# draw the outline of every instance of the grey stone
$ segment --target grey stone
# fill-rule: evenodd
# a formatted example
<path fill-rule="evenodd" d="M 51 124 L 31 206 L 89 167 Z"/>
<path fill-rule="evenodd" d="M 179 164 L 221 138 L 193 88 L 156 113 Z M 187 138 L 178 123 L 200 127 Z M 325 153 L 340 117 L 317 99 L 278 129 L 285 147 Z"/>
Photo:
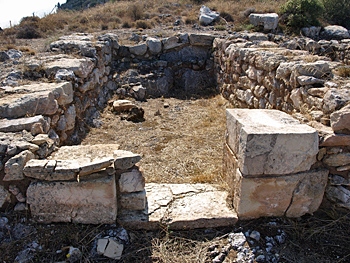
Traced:
<path fill-rule="evenodd" d="M 130 46 L 129 49 L 130 53 L 135 55 L 138 56 L 143 56 L 147 51 L 147 46 L 145 43 L 143 44 L 132 46 Z"/>
<path fill-rule="evenodd" d="M 135 154 L 129 151 L 119 150 L 117 150 L 113 152 L 115 159 L 114 165 L 115 169 L 119 169 L 124 170 L 129 169 L 132 167 L 141 160 L 141 156 L 137 154 Z"/>
<path fill-rule="evenodd" d="M 330 116 L 330 118 L 331 126 L 334 132 L 337 133 L 350 134 L 350 105 L 347 105 L 341 109 L 332 113 Z"/>
<path fill-rule="evenodd" d="M 334 40 L 339 40 L 346 39 L 350 38 L 349 31 L 345 28 L 341 26 L 335 25 L 329 25 L 331 26 L 327 26 L 321 31 L 320 36 L 322 38 L 329 40 L 336 39 Z"/>
<path fill-rule="evenodd" d="M 32 126 L 37 123 L 41 124 L 43 128 L 44 127 L 46 128 L 48 127 L 48 123 L 47 123 L 42 115 L 37 116 L 25 118 L 11 119 L 1 119 L 0 122 L 0 131 L 3 132 L 16 132 L 24 130 L 28 131 L 32 131 Z"/>
<path fill-rule="evenodd" d="M 2 208 L 3 207 L 5 203 L 10 201 L 10 193 L 3 187 L 5 186 L 0 185 L 0 208 Z"/>
<path fill-rule="evenodd" d="M 32 159 L 36 157 L 35 156 L 31 151 L 27 150 L 25 150 L 15 156 L 11 158 L 6 162 L 4 167 L 5 175 L 3 179 L 3 181 L 23 180 L 24 179 L 23 170 L 27 162 Z"/>
<path fill-rule="evenodd" d="M 143 191 L 145 186 L 145 179 L 142 174 L 138 169 L 133 169 L 132 171 L 123 173 L 120 175 L 119 184 L 119 189 L 121 193 L 127 193 Z"/>
<path fill-rule="evenodd" d="M 302 124 L 284 112 L 273 110 L 245 109 L 227 109 L 227 143 L 238 159 L 238 167 L 244 176 L 280 175 L 300 172 L 309 170 L 311 166 L 316 160 L 316 155 L 318 152 L 318 135 L 317 131 L 309 126 Z"/>
<path fill-rule="evenodd" d="M 124 193 L 120 194 L 120 204 L 122 209 L 129 210 L 144 210 L 146 207 L 146 192 L 144 191 L 140 191 L 142 192 Z"/>
<path fill-rule="evenodd" d="M 51 181 L 69 181 L 76 180 L 77 176 L 80 171 L 79 163 L 75 160 L 30 160 L 26 165 L 23 170 L 25 176 L 42 180 Z"/>
<path fill-rule="evenodd" d="M 199 184 L 151 184 L 146 184 L 147 200 L 147 208 L 143 211 L 121 211 L 118 217 L 121 222 L 126 226 L 135 229 L 146 229 L 153 230 L 158 229 L 160 225 L 166 226 L 170 229 L 185 229 L 206 228 L 224 226 L 233 226 L 237 221 L 237 217 L 235 212 L 227 206 L 226 200 L 227 196 L 227 192 L 218 190 L 213 185 Z"/>
<path fill-rule="evenodd" d="M 109 176 L 103 173 L 98 179 L 76 182 L 35 182 L 31 183 L 27 190 L 27 202 L 30 206 L 31 213 L 34 220 L 41 223 L 60 222 L 68 222 L 88 224 L 115 224 L 117 212 L 117 200 L 115 182 L 115 176 Z"/>
<path fill-rule="evenodd" d="M 207 7 L 203 5 L 200 9 L 200 13 L 199 20 L 200 24 L 204 25 L 206 26 L 219 19 L 220 15 L 219 13 L 211 10 Z"/>
<path fill-rule="evenodd" d="M 278 14 L 274 13 L 262 14 L 259 14 L 253 13 L 249 15 L 249 22 L 255 26 L 263 26 L 264 30 L 276 30 L 278 25 Z"/>
<path fill-rule="evenodd" d="M 207 46 L 211 47 L 215 38 L 215 36 L 208 34 L 189 34 L 189 41 L 191 45 L 200 46 Z"/>
<path fill-rule="evenodd" d="M 155 55 L 160 53 L 162 50 L 162 44 L 161 40 L 154 38 L 147 38 L 146 43 L 150 52 L 150 53 Z"/>

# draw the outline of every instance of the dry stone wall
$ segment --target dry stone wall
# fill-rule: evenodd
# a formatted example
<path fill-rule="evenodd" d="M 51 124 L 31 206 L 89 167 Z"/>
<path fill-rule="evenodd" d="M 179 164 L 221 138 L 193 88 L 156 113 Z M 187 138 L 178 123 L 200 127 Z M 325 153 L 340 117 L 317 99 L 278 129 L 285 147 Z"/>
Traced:
<path fill-rule="evenodd" d="M 215 55 L 215 60 L 217 68 L 217 81 L 223 95 L 237 108 L 262 109 L 276 109 L 291 114 L 302 122 L 314 127 L 319 132 L 319 152 L 312 168 L 327 168 L 330 172 L 330 180 L 326 191 L 328 197 L 345 207 L 350 208 L 349 176 L 350 172 L 349 149 L 349 118 L 350 85 L 348 80 L 335 75 L 336 69 L 344 65 L 341 61 L 336 62 L 327 57 L 314 56 L 307 50 L 292 50 L 278 46 L 276 43 L 263 41 L 248 41 L 244 39 L 237 38 L 231 40 L 215 39 L 214 43 Z M 346 64 L 349 47 L 347 42 L 342 43 L 329 41 L 328 43 L 338 43 L 335 53 L 337 58 L 343 58 Z"/>
<path fill-rule="evenodd" d="M 236 34 L 230 39 L 216 38 L 212 35 L 194 34 L 181 34 L 162 39 L 146 37 L 136 45 L 120 45 L 115 34 L 107 34 L 97 37 L 86 34 L 77 34 L 63 37 L 49 45 L 52 52 L 26 61 L 23 76 L 32 81 L 29 85 L 16 86 L 16 82 L 5 81 L 9 86 L 0 87 L 0 206 L 11 200 L 23 205 L 26 200 L 27 185 L 33 194 L 45 189 L 48 184 L 65 184 L 75 190 L 78 175 L 88 175 L 88 180 L 112 180 L 117 185 L 116 204 L 112 202 L 110 207 L 132 211 L 145 208 L 144 178 L 137 168 L 129 167 L 125 170 L 116 165 L 117 159 L 81 161 L 71 162 L 61 158 L 40 164 L 56 151 L 58 146 L 66 144 L 77 144 L 91 126 L 99 127 L 99 110 L 103 109 L 113 94 L 118 94 L 120 98 L 130 96 L 142 101 L 151 96 L 173 95 L 178 96 L 185 92 L 200 96 L 215 91 L 217 83 L 223 95 L 237 108 L 276 109 L 286 112 L 315 128 L 319 134 L 319 150 L 310 170 L 327 168 L 330 172 L 330 182 L 326 191 L 331 199 L 349 208 L 350 162 L 349 94 L 350 86 L 345 79 L 334 77 L 334 71 L 341 63 L 333 60 L 348 62 L 350 46 L 346 41 L 316 41 L 309 39 L 298 39 L 283 41 L 277 36 L 254 33 Z M 33 195 L 29 201 L 37 217 L 51 221 L 50 208 L 34 205 L 40 198 Z M 73 221 L 77 213 L 71 213 L 64 219 Z M 40 169 L 40 176 L 47 175 L 39 179 L 35 169 Z M 111 161 L 117 171 L 111 172 Z M 307 172 L 304 166 L 300 171 Z M 90 174 L 99 174 L 96 178 Z M 323 57 L 313 54 L 328 55 Z M 243 171 L 242 179 L 247 174 Z"/>

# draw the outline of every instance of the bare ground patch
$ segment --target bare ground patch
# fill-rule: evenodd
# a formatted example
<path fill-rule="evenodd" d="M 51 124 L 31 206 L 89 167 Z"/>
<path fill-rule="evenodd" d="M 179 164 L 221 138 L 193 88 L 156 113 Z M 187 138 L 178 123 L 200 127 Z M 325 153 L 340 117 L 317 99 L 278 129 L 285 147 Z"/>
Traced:
<path fill-rule="evenodd" d="M 107 107 L 101 115 L 102 127 L 92 129 L 84 140 L 81 144 L 112 143 L 120 144 L 120 149 L 127 150 L 140 154 L 142 159 L 139 165 L 143 172 L 147 182 L 164 183 L 214 183 L 223 184 L 222 173 L 222 155 L 226 124 L 225 115 L 225 109 L 228 104 L 222 96 L 218 95 L 207 99 L 194 99 L 184 100 L 172 98 L 149 99 L 145 102 L 135 102 L 145 110 L 145 121 L 137 123 L 121 120 L 120 116 L 113 114 Z"/>

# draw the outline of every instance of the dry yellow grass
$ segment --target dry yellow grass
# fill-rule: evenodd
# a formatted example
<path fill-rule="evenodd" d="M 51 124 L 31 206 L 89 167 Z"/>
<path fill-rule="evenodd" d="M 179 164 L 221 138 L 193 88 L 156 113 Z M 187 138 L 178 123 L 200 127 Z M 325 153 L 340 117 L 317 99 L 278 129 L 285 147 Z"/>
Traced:
<path fill-rule="evenodd" d="M 124 121 L 106 109 L 102 115 L 103 127 L 92 129 L 84 140 L 82 144 L 109 143 L 119 143 L 121 149 L 129 150 L 142 155 L 140 166 L 148 182 L 169 183 L 215 183 L 224 185 L 222 177 L 222 160 L 225 125 L 225 109 L 227 105 L 222 96 L 218 95 L 209 99 L 183 100 L 174 98 L 158 99 L 150 99 L 146 102 L 138 103 L 145 111 L 145 122 L 135 123 Z M 168 103 L 170 107 L 164 109 L 164 103 Z M 159 111 L 160 115 L 154 114 Z"/>
<path fill-rule="evenodd" d="M 90 33 L 103 30 L 112 30 L 130 27 L 136 28 L 140 26 L 141 21 L 149 27 L 158 27 L 160 28 L 171 27 L 176 19 L 181 19 L 184 24 L 191 26 L 198 21 L 199 10 L 202 4 L 200 1 L 183 0 L 177 3 L 161 0 L 154 0 L 150 1 L 119 1 L 111 2 L 88 9 L 79 11 L 61 10 L 55 14 L 51 14 L 43 18 L 33 22 L 30 26 L 34 26 L 39 32 L 44 37 L 60 34 L 61 35 L 73 32 L 85 32 Z M 202 2 L 210 8 L 233 18 L 234 22 L 230 22 L 235 26 L 235 30 L 247 29 L 249 11 L 260 12 L 277 12 L 279 8 L 287 0 L 250 0 L 246 1 L 234 0 L 211 0 L 213 1 Z M 2 45 L 4 42 L 11 43 L 15 42 L 13 36 L 17 34 L 23 26 L 28 26 L 28 22 L 24 22 L 19 25 L 5 30 L 1 35 L 5 36 L 0 43 Z M 224 30 L 222 26 L 217 30 Z"/>

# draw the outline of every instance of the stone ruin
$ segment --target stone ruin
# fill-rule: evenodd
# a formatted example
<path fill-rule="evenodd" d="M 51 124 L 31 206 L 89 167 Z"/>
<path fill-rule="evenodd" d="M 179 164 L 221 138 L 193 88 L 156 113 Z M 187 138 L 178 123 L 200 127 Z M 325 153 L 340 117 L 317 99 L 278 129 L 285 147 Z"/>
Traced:
<path fill-rule="evenodd" d="M 117 35 L 106 34 L 96 38 L 85 33 L 62 37 L 50 45 L 52 52 L 26 62 L 24 76 L 32 80 L 40 80 L 44 77 L 50 81 L 18 86 L 4 86 L 0 88 L 0 207 L 11 199 L 17 210 L 29 208 L 33 218 L 39 222 L 113 223 L 117 220 L 125 226 L 138 229 L 154 229 L 164 224 L 173 229 L 182 229 L 233 225 L 237 220 L 269 216 L 298 217 L 317 210 L 325 193 L 329 199 L 344 207 L 350 208 L 349 176 L 350 164 L 349 141 L 349 83 L 346 79 L 334 76 L 333 72 L 350 59 L 350 41 L 316 41 L 306 38 L 283 40 L 277 35 L 267 35 L 259 33 L 236 33 L 227 38 L 206 34 L 182 34 L 162 39 L 148 37 L 136 45 L 119 45 Z M 136 164 L 140 159 L 140 155 L 118 149 L 118 145 L 64 146 L 79 143 L 90 127 L 99 127 L 99 111 L 105 107 L 112 95 L 131 96 L 138 100 L 144 100 L 149 96 L 175 95 L 184 92 L 203 94 L 218 88 L 236 109 L 227 110 L 227 133 L 224 148 L 224 173 L 231 191 L 226 192 L 209 185 L 147 184 Z M 2 84 L 15 83 L 9 74 Z"/>

